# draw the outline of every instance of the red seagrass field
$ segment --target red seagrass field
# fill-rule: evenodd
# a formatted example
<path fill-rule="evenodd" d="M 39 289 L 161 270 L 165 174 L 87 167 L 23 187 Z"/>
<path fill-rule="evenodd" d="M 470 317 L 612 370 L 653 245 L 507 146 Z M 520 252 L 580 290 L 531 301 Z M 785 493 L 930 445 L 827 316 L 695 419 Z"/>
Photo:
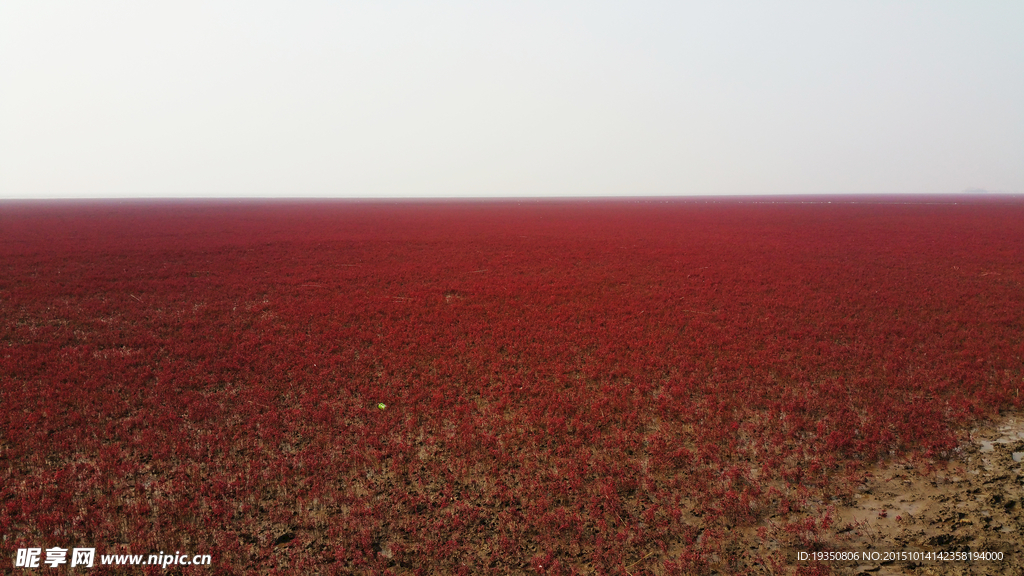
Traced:
<path fill-rule="evenodd" d="M 1024 200 L 1014 197 L 431 201 L 4 202 L 0 213 L 0 566 L 23 547 L 94 547 L 105 553 L 211 553 L 212 566 L 138 569 L 146 573 L 221 574 L 843 574 L 829 563 L 797 562 L 795 552 L 833 549 L 840 527 L 835 512 L 864 483 L 871 467 L 897 460 L 914 463 L 921 475 L 952 467 L 970 427 L 1020 409 L 1024 369 Z"/>

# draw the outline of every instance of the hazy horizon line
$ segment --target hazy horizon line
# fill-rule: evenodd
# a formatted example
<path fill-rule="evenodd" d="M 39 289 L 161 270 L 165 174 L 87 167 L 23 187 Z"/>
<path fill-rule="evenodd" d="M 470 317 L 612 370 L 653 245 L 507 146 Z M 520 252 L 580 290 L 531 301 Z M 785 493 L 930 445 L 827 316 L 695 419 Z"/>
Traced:
<path fill-rule="evenodd" d="M 804 198 L 819 201 L 839 201 L 858 198 L 911 198 L 924 199 L 932 197 L 951 198 L 1007 198 L 1024 197 L 1024 192 L 968 189 L 958 192 L 883 192 L 827 193 L 798 192 L 786 193 L 733 193 L 654 195 L 582 195 L 462 196 L 64 196 L 42 197 L 0 197 L 0 203 L 13 202 L 45 203 L 76 202 L 174 202 L 178 201 L 193 202 L 251 202 L 273 201 L 277 202 L 342 201 L 375 202 L 404 201 L 583 201 L 629 201 L 741 199 L 755 200 Z"/>

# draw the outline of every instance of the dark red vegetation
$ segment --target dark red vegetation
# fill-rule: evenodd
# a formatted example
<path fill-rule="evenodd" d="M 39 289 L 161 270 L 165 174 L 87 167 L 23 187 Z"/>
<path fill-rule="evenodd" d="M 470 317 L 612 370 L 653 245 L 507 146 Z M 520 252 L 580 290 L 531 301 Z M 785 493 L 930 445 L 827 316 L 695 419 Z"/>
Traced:
<path fill-rule="evenodd" d="M 642 201 L 167 203 L 0 204 L 0 547 L 8 561 L 17 547 L 94 546 L 100 551 L 209 553 L 215 565 L 185 573 L 529 573 L 670 574 L 794 569 L 789 549 L 813 549 L 831 521 L 828 507 L 851 493 L 868 464 L 897 456 L 942 464 L 966 424 L 1021 404 L 1024 343 L 1024 201 L 860 199 L 856 202 Z"/>

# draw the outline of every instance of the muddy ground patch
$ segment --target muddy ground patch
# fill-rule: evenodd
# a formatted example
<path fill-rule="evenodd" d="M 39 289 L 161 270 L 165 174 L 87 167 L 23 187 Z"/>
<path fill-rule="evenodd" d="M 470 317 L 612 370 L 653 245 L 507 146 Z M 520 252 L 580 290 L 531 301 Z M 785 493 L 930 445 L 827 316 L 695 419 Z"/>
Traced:
<path fill-rule="evenodd" d="M 926 463 L 893 463 L 873 469 L 869 478 L 845 505 L 836 508 L 836 520 L 827 549 L 834 550 L 882 552 L 881 560 L 833 562 L 832 566 L 839 574 L 894 575 L 1024 575 L 1024 414 L 1017 413 L 975 428 L 950 462 L 937 470 L 925 470 Z M 942 554 L 943 559 L 885 560 L 886 551 Z M 1003 555 L 1001 560 L 982 560 L 975 555 L 989 553 L 988 557 Z"/>

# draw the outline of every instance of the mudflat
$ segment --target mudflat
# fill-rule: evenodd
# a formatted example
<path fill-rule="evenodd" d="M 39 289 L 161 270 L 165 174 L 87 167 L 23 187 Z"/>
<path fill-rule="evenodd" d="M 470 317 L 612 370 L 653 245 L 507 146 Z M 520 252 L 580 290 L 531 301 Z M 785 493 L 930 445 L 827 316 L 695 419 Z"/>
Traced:
<path fill-rule="evenodd" d="M 1014 413 L 974 428 L 947 465 L 929 471 L 929 463 L 892 463 L 872 469 L 870 479 L 862 485 L 847 506 L 839 507 L 829 550 L 880 551 L 882 560 L 837 562 L 831 565 L 838 573 L 886 575 L 918 574 L 923 575 L 951 574 L 1016 575 L 1024 573 L 1024 513 L 1022 509 L 1024 484 L 1024 414 Z M 932 560 L 886 560 L 885 552 L 920 552 L 933 554 Z"/>

